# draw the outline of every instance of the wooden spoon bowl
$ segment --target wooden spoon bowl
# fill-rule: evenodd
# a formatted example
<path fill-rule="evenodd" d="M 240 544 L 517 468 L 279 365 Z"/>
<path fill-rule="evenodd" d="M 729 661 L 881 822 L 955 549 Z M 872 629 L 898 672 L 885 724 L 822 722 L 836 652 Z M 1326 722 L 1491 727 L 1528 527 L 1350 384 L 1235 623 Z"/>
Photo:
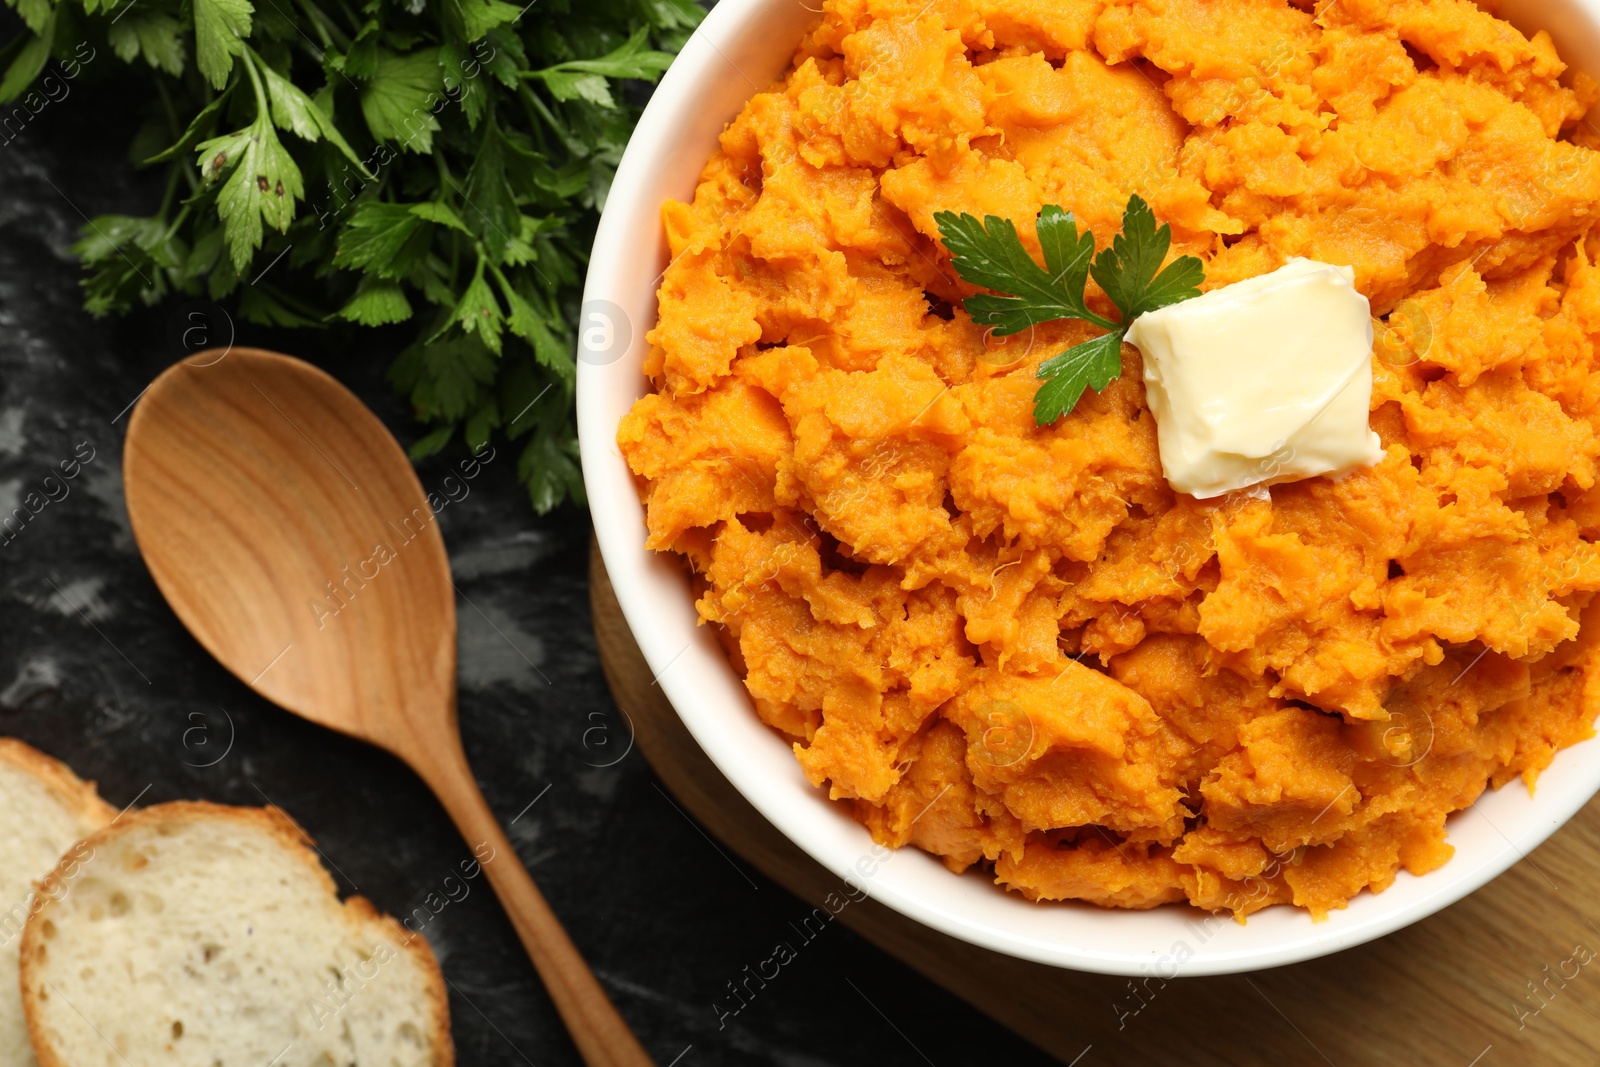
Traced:
<path fill-rule="evenodd" d="M 131 416 L 123 457 L 127 505 L 135 537 L 159 588 L 182 621 L 213 656 L 258 693 L 302 717 L 380 746 L 407 762 L 436 793 L 470 845 L 487 857 L 484 868 L 588 1065 L 637 1067 L 651 1062 L 605 995 L 516 856 L 476 785 L 462 748 L 457 722 L 455 590 L 434 512 L 407 457 L 380 421 L 333 377 L 302 361 L 267 351 L 235 348 L 198 354 L 169 368 L 148 388 Z"/>

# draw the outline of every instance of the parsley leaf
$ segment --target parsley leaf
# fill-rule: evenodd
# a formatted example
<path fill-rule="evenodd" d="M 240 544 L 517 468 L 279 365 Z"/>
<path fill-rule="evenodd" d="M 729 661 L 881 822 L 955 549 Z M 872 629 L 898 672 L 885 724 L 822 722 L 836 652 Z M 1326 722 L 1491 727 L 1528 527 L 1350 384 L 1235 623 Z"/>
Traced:
<path fill-rule="evenodd" d="M 443 83 L 437 50 L 429 49 L 402 55 L 383 53 L 377 58 L 376 71 L 360 97 L 361 108 L 372 136 L 379 141 L 399 142 L 401 149 L 427 155 L 433 151 L 433 134 L 441 128 L 435 112 L 442 100 Z"/>
<path fill-rule="evenodd" d="M 396 278 L 404 274 L 402 253 L 415 234 L 425 226 L 422 217 L 413 211 L 413 205 L 366 201 L 358 207 L 340 237 L 334 260 L 335 264 L 345 268 L 366 270 L 380 277 Z"/>
<path fill-rule="evenodd" d="M 108 38 L 116 55 L 126 63 L 141 55 L 150 66 L 162 70 L 175 77 L 181 75 L 185 60 L 184 46 L 181 37 L 182 25 L 173 16 L 157 13 L 127 14 L 107 28 Z"/>
<path fill-rule="evenodd" d="M 446 8 L 452 20 L 452 28 L 458 25 L 461 39 L 465 41 L 476 41 L 482 38 L 492 29 L 516 19 L 521 12 L 519 7 L 500 0 L 446 0 Z"/>
<path fill-rule="evenodd" d="M 441 201 L 430 201 L 411 205 L 409 212 L 418 217 L 466 234 L 471 232 L 453 208 Z"/>
<path fill-rule="evenodd" d="M 1075 346 L 1041 364 L 1036 376 L 1044 381 L 1035 394 L 1035 420 L 1039 426 L 1050 425 L 1075 407 L 1086 387 L 1100 391 L 1121 374 L 1121 345 L 1124 331 L 1117 329 Z"/>
<path fill-rule="evenodd" d="M 29 39 L 19 49 L 0 82 L 0 103 L 9 103 L 21 95 L 43 70 L 50 57 L 50 42 L 54 34 L 55 17 L 53 12 L 47 19 L 40 35 Z"/>
<path fill-rule="evenodd" d="M 35 35 L 47 38 L 51 36 L 45 31 L 51 24 L 55 9 L 51 0 L 19 0 L 12 5 L 26 25 Z"/>
<path fill-rule="evenodd" d="M 265 223 L 283 232 L 294 217 L 294 203 L 304 192 L 301 172 L 277 136 L 265 112 L 244 129 L 200 143 L 197 148 L 206 182 L 219 184 L 216 200 L 234 270 L 242 273 L 262 243 Z"/>
<path fill-rule="evenodd" d="M 585 498 L 579 452 L 575 437 L 561 432 L 558 424 L 546 421 L 540 423 L 518 463 L 519 476 L 528 487 L 532 504 L 537 511 L 547 511 L 566 496 L 580 502 Z M 546 395 L 551 398 L 550 407 L 571 405 L 565 393 L 553 392 Z"/>
<path fill-rule="evenodd" d="M 546 320 L 549 316 L 536 306 L 536 302 L 517 290 L 502 272 L 495 268 L 494 273 L 510 310 L 506 324 L 512 332 L 528 342 L 539 364 L 556 373 L 570 386 L 575 382 L 576 366 L 569 351 L 557 342 Z"/>
<path fill-rule="evenodd" d="M 86 225 L 83 236 L 70 250 L 98 270 L 86 282 L 86 306 L 93 314 L 104 314 L 106 310 L 136 300 L 151 305 L 166 293 L 163 268 L 175 267 L 183 257 L 183 249 L 156 219 L 121 216 L 100 216 Z"/>
<path fill-rule="evenodd" d="M 199 71 L 215 89 L 222 89 L 226 84 L 236 56 L 241 55 L 244 49 L 244 39 L 250 36 L 254 9 L 249 0 L 192 0 L 196 48 L 196 61 Z"/>
<path fill-rule="evenodd" d="M 492 119 L 484 131 L 479 151 L 467 176 L 465 188 L 458 190 L 466 206 L 465 222 L 476 233 L 491 256 L 497 260 L 502 258 L 507 244 L 520 228 L 520 215 L 515 191 L 509 185 L 506 173 L 506 155 L 497 124 Z"/>
<path fill-rule="evenodd" d="M 496 380 L 496 357 L 476 337 L 462 336 L 439 342 L 419 342 L 404 351 L 391 369 L 391 381 L 404 392 L 425 415 L 453 422 L 465 416 L 470 406 L 478 399 L 480 390 Z"/>
<path fill-rule="evenodd" d="M 476 332 L 486 346 L 497 356 L 501 353 L 504 321 L 501 309 L 484 277 L 484 262 L 480 257 L 473 277 L 453 312 L 451 318 L 435 337 L 442 335 L 451 324 L 458 325 L 465 334 Z"/>
<path fill-rule="evenodd" d="M 1171 244 L 1171 226 L 1157 223 L 1153 212 L 1143 199 L 1134 194 L 1124 212 L 1121 232 L 1096 256 L 1092 234 L 1078 231 L 1074 216 L 1055 205 L 1044 205 L 1036 221 L 1036 234 L 1046 263 L 1042 269 L 1023 246 L 1011 221 L 990 215 L 981 222 L 972 215 L 938 212 L 934 217 L 957 272 L 964 281 L 1005 295 L 977 294 L 964 300 L 964 308 L 974 323 L 993 326 L 996 335 L 1009 335 L 1048 321 L 1076 318 L 1109 331 L 1041 363 L 1035 375 L 1043 381 L 1035 396 L 1035 422 L 1048 426 L 1075 407 L 1087 387 L 1100 392 L 1121 373 L 1120 347 L 1127 328 L 1140 315 L 1199 295 L 1205 269 L 1197 257 L 1183 256 L 1161 269 Z M 1085 285 L 1091 275 L 1121 313 L 1120 323 L 1104 318 L 1087 308 Z"/>
<path fill-rule="evenodd" d="M 1039 214 L 1037 226 L 1046 257 L 1046 268 L 1040 268 L 1023 246 L 1011 220 L 989 215 L 981 222 L 972 215 L 940 212 L 933 216 L 959 275 L 968 283 L 1014 295 L 1005 296 L 977 295 L 963 302 L 974 323 L 995 326 L 995 334 L 1006 337 L 1035 325 L 1063 318 L 1082 319 L 1114 329 L 1115 324 L 1092 314 L 1084 303 L 1083 289 L 1095 243 L 1088 230 L 1079 235 L 1073 214 L 1049 204 Z"/>
<path fill-rule="evenodd" d="M 500 27 L 489 31 L 484 41 L 492 51 L 481 62 L 507 90 L 517 90 L 522 72 L 528 65 L 528 55 L 521 41 L 511 29 Z"/>
<path fill-rule="evenodd" d="M 369 79 L 376 74 L 381 27 L 376 20 L 367 19 L 355 36 L 347 52 L 342 57 L 330 53 L 329 64 L 352 78 Z"/>
<path fill-rule="evenodd" d="M 363 163 L 318 104 L 286 78 L 276 73 L 269 65 L 257 63 L 266 88 L 273 122 L 280 128 L 290 130 L 307 141 L 314 142 L 324 137 L 358 168 L 364 176 L 371 177 Z"/>
<path fill-rule="evenodd" d="M 414 311 L 399 283 L 368 278 L 361 283 L 352 299 L 338 313 L 338 317 L 368 326 L 375 326 L 403 322 L 412 317 Z"/>
<path fill-rule="evenodd" d="M 666 69 L 672 57 L 665 53 L 648 50 L 646 32 L 642 27 L 624 44 L 606 55 L 592 60 L 577 60 L 565 62 L 532 73 L 527 76 L 542 81 L 555 99 L 561 101 L 584 99 L 608 109 L 615 108 L 615 103 L 609 91 L 607 78 L 633 78 L 653 80 Z"/>
<path fill-rule="evenodd" d="M 234 271 L 242 273 L 263 241 L 265 224 L 285 232 L 294 218 L 296 201 L 304 195 L 302 172 L 277 136 L 257 60 L 241 45 L 240 57 L 255 91 L 257 117 L 245 128 L 201 142 L 195 149 L 203 182 L 217 185 L 216 210 L 222 220 Z M 307 100 L 311 111 L 318 110 Z"/>
<path fill-rule="evenodd" d="M 1091 275 L 1121 312 L 1125 329 L 1139 315 L 1199 295 L 1198 288 L 1204 277 L 1203 266 L 1197 258 L 1190 256 L 1181 257 L 1157 277 L 1157 272 L 1166 256 L 1171 240 L 1171 228 L 1164 223 L 1157 229 L 1154 213 L 1143 199 L 1134 194 L 1123 215 L 1122 232 L 1113 239 L 1112 245 L 1097 256 L 1091 269 Z"/>
<path fill-rule="evenodd" d="M 1190 299 L 1200 295 L 1199 287 L 1205 281 L 1204 266 L 1197 257 L 1183 255 L 1159 273 L 1146 288 L 1135 311 L 1125 321 L 1129 322 L 1138 315 Z"/>
<path fill-rule="evenodd" d="M 246 287 L 241 294 L 238 307 L 240 316 L 250 322 L 261 325 L 291 328 L 316 328 L 322 325 L 320 318 L 313 310 L 305 308 L 282 292 L 269 284 L 253 284 Z"/>

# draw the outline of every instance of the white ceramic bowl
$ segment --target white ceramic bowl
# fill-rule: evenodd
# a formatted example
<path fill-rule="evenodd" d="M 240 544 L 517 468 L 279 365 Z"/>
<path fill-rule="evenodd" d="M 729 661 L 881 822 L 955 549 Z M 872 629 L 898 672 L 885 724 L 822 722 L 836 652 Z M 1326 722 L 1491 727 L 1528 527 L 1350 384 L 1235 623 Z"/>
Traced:
<path fill-rule="evenodd" d="M 1508 869 L 1558 828 L 1600 789 L 1600 740 L 1563 751 L 1540 779 L 1536 798 L 1515 782 L 1449 820 L 1449 836 L 1457 854 L 1443 868 L 1420 878 L 1404 873 L 1383 894 L 1362 894 L 1322 924 L 1287 906 L 1267 909 L 1241 925 L 1181 906 L 1122 913 L 1074 903 L 1032 904 L 972 872 L 958 877 L 915 848 L 878 862 L 868 832 L 806 781 L 788 744 L 759 721 L 742 685 L 709 630 L 698 626 L 685 575 L 678 560 L 646 551 L 644 518 L 635 483 L 614 442 L 619 421 L 648 386 L 641 372 L 645 332 L 655 323 L 655 289 L 668 260 L 659 207 L 668 198 L 689 199 L 721 131 L 748 99 L 782 74 L 815 14 L 796 0 L 721 0 L 664 77 L 626 150 L 603 213 L 588 274 L 580 346 L 577 404 L 584 476 L 600 548 L 626 618 L 653 672 L 687 727 L 720 770 L 764 816 L 824 867 L 864 887 L 873 898 L 935 929 L 990 949 L 1047 964 L 1105 973 L 1221 974 L 1277 966 L 1332 953 L 1399 929 L 1453 903 Z M 1505 0 L 1501 13 L 1526 31 L 1548 29 L 1569 64 L 1600 74 L 1600 0 Z"/>

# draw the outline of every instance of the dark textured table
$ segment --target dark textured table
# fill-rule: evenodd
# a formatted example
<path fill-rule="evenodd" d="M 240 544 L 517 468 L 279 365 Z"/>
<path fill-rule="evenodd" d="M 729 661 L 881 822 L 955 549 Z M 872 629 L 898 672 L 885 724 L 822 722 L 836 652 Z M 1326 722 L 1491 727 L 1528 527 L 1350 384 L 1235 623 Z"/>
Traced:
<path fill-rule="evenodd" d="M 81 311 L 77 267 L 66 252 L 86 214 L 148 211 L 160 196 L 122 160 L 133 104 L 81 85 L 0 148 L 0 515 L 7 515 L 84 442 L 94 453 L 64 499 L 50 502 L 0 549 L 0 729 L 67 761 L 118 806 L 186 798 L 283 807 L 317 839 L 345 893 L 359 892 L 397 916 L 422 906 L 468 853 L 444 813 L 409 770 L 387 755 L 301 721 L 257 698 L 202 651 L 167 607 L 136 552 L 123 504 L 120 463 L 127 408 L 147 382 L 175 356 L 170 306 L 122 320 L 95 321 Z M 459 589 L 461 712 L 466 747 L 491 806 L 606 988 L 660 1064 L 967 1064 L 1005 1058 L 1018 1065 L 1047 1062 L 1038 1052 L 837 925 L 831 927 L 724 1026 L 713 1005 L 810 909 L 719 851 L 671 802 L 635 751 L 616 761 L 629 739 L 602 682 L 589 620 L 584 577 L 589 516 L 576 508 L 536 519 L 514 477 L 515 453 L 503 447 L 463 498 L 440 515 Z M 443 964 L 462 1065 L 576 1064 L 579 1060 L 486 884 L 430 919 L 425 928 Z M 397 344 L 344 353 L 317 334 L 240 328 L 238 340 L 314 358 L 360 394 L 405 443 L 419 434 L 381 377 Z M 425 487 L 434 489 L 459 456 L 449 453 L 419 470 Z"/>

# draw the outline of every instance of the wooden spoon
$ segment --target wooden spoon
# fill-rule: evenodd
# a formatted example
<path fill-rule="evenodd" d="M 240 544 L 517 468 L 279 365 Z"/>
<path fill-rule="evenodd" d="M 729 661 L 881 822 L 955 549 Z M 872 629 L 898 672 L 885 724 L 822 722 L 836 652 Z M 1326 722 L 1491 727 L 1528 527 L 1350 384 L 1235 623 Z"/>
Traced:
<path fill-rule="evenodd" d="M 485 869 L 584 1059 L 591 1067 L 640 1067 L 651 1062 L 580 956 L 519 860 L 475 784 L 457 726 L 455 591 L 436 518 L 411 464 L 389 432 L 356 397 L 327 374 L 300 360 L 265 351 L 235 348 L 200 353 L 168 369 L 147 389 L 130 419 L 123 458 L 127 506 L 136 539 L 159 589 L 207 651 L 258 693 L 302 717 L 381 746 L 408 763 L 436 793 Z"/>

